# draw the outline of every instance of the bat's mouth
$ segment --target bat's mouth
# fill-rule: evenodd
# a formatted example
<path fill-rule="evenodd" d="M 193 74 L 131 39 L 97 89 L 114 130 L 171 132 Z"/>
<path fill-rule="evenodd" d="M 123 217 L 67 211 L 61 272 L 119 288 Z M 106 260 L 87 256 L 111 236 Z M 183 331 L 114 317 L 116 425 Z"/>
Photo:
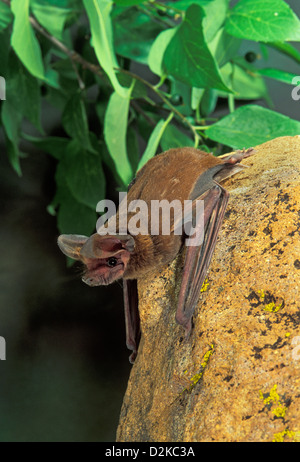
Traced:
<path fill-rule="evenodd" d="M 86 266 L 86 269 L 82 278 L 82 281 L 88 285 L 91 286 L 107 285 L 120 278 L 121 278 L 124 272 L 124 265 L 121 261 L 117 263 L 114 267 L 108 267 L 107 263 L 107 259 L 89 259 L 84 262 Z"/>

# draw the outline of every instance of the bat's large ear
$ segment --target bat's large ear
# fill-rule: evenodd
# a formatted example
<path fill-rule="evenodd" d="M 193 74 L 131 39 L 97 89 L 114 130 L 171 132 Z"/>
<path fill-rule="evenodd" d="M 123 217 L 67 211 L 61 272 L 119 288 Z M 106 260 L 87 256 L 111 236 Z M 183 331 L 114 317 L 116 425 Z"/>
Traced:
<path fill-rule="evenodd" d="M 60 235 L 58 238 L 58 245 L 61 251 L 67 256 L 71 258 L 76 260 L 80 260 L 81 259 L 80 252 L 83 246 L 86 242 L 88 239 L 88 237 L 81 235 Z"/>
<path fill-rule="evenodd" d="M 85 243 L 82 248 L 80 252 L 81 257 L 90 258 L 107 258 L 115 255 L 122 250 L 126 250 L 131 253 L 134 249 L 135 242 L 133 237 L 129 235 L 104 235 L 102 236 L 96 233 L 91 236 Z"/>

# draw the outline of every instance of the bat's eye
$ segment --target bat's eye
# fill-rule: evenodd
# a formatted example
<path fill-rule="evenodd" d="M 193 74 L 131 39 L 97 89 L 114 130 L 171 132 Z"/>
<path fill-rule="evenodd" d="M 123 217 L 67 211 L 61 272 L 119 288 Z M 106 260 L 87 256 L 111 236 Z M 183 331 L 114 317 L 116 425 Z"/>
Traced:
<path fill-rule="evenodd" d="M 117 264 L 117 259 L 114 257 L 112 257 L 107 260 L 107 265 L 110 267 L 115 267 Z"/>

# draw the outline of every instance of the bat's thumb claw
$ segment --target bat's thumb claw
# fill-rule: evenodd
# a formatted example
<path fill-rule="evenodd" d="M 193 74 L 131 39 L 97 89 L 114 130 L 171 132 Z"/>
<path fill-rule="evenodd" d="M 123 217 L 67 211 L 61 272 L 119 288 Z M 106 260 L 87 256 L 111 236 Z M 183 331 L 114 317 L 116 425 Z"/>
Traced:
<path fill-rule="evenodd" d="M 135 352 L 134 350 L 131 355 L 129 357 L 129 362 L 132 364 L 134 364 L 137 354 L 136 350 Z"/>
<path fill-rule="evenodd" d="M 188 339 L 191 333 L 192 327 L 192 325 L 191 318 L 184 327 L 185 327 L 185 338 Z"/>

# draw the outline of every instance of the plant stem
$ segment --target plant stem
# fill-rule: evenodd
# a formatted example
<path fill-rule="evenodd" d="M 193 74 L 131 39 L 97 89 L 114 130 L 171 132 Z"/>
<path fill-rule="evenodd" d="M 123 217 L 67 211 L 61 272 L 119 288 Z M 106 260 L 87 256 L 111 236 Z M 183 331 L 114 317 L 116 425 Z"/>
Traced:
<path fill-rule="evenodd" d="M 150 19 L 158 24 L 159 24 L 166 28 L 173 27 L 174 25 L 169 22 L 164 20 L 159 17 L 154 16 L 152 13 L 148 8 L 150 7 L 151 10 L 157 10 L 154 8 L 150 6 L 152 5 L 136 5 L 136 8 L 141 12 L 149 17 L 150 17 Z"/>
<path fill-rule="evenodd" d="M 235 100 L 234 95 L 230 94 L 228 96 L 228 105 L 230 113 L 233 113 L 235 109 Z"/>
<path fill-rule="evenodd" d="M 175 114 L 181 119 L 181 121 L 187 125 L 193 133 L 195 137 L 199 137 L 193 125 L 181 114 L 157 88 L 147 81 L 138 75 L 129 71 L 125 70 L 121 68 L 116 68 L 114 69 L 118 71 L 128 75 L 137 80 L 138 80 L 154 92 L 170 109 Z"/>
<path fill-rule="evenodd" d="M 150 3 L 151 3 L 157 7 L 159 9 L 164 10 L 162 11 L 170 10 L 175 12 L 181 15 L 185 14 L 184 13 L 184 10 L 181 10 L 176 8 L 172 5 L 167 5 L 158 1 L 154 0 L 150 0 L 149 4 Z"/>
<path fill-rule="evenodd" d="M 195 130 L 205 130 L 211 127 L 211 125 L 207 125 L 203 126 L 205 125 L 201 126 L 202 125 L 198 126 L 194 126 Z"/>

